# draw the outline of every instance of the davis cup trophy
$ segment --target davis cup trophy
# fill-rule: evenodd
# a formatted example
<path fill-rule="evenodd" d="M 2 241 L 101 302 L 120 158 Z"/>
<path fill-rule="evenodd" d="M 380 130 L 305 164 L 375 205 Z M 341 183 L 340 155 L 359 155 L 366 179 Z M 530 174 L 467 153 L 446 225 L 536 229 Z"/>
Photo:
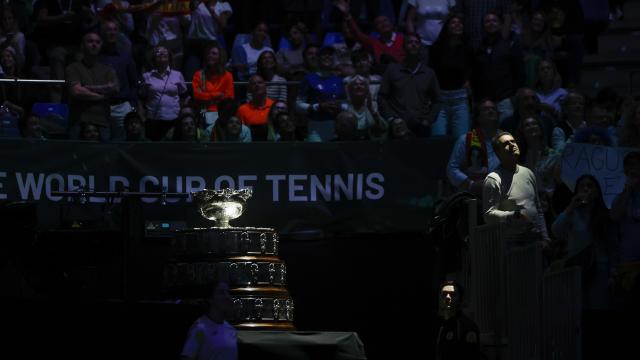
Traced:
<path fill-rule="evenodd" d="M 206 190 L 191 193 L 194 202 L 202 216 L 209 220 L 215 221 L 216 226 L 208 228 L 193 228 L 178 232 L 172 245 L 173 259 L 164 269 L 164 287 L 169 292 L 189 297 L 197 289 L 214 280 L 225 281 L 229 284 L 234 301 L 236 313 L 234 325 L 240 329 L 294 330 L 293 323 L 294 304 L 286 288 L 286 266 L 278 257 L 279 236 L 272 228 L 242 227 L 233 227 L 228 222 L 241 216 L 252 193 L 251 189 L 232 190 L 234 189 Z"/>

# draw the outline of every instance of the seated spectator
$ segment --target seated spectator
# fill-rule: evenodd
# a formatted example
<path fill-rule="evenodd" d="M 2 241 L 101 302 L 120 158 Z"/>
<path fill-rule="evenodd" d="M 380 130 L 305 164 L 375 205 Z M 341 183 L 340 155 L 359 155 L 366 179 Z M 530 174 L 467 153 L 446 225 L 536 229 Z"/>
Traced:
<path fill-rule="evenodd" d="M 525 86 L 531 87 L 535 87 L 536 76 L 539 63 L 542 59 L 552 59 L 554 54 L 554 50 L 558 48 L 561 44 L 559 39 L 553 37 L 551 33 L 549 24 L 544 13 L 540 11 L 534 11 L 530 20 L 524 24 L 520 42 L 524 57 L 525 73 Z"/>
<path fill-rule="evenodd" d="M 620 119 L 620 111 L 621 98 L 618 94 L 618 92 L 614 87 L 607 86 L 599 90 L 593 103 L 598 105 L 606 110 L 606 112 L 611 113 L 613 117 L 613 125 L 617 125 L 617 123 Z"/>
<path fill-rule="evenodd" d="M 296 126 L 295 121 L 289 113 L 285 112 L 280 112 L 274 117 L 273 124 L 274 130 L 276 134 L 276 142 L 293 142 L 297 141 Z"/>
<path fill-rule="evenodd" d="M 234 99 L 234 92 L 233 77 L 230 72 L 225 71 L 226 57 L 226 51 L 218 44 L 212 44 L 206 48 L 203 54 L 203 62 L 205 69 L 196 72 L 193 77 L 192 84 L 194 98 L 201 108 L 201 111 L 205 113 L 206 122 L 205 127 L 213 125 L 218 117 L 218 111 L 217 104 L 224 99 L 230 98 Z"/>
<path fill-rule="evenodd" d="M 617 130 L 614 123 L 614 115 L 613 110 L 608 109 L 604 104 L 596 102 L 591 104 L 591 105 L 587 113 L 586 122 L 587 127 L 599 127 L 606 130 L 610 139 L 610 146 L 618 146 L 618 137 Z"/>
<path fill-rule="evenodd" d="M 188 114 L 183 114 L 176 123 L 176 125 L 167 132 L 165 140 L 168 141 L 200 142 L 208 142 L 209 140 L 204 130 L 201 129 L 196 126 L 196 121 L 193 116 Z"/>
<path fill-rule="evenodd" d="M 565 97 L 561 103 L 561 111 L 559 120 L 554 128 L 552 132 L 552 138 L 551 145 L 554 150 L 561 152 L 564 148 L 566 143 L 570 141 L 576 131 L 581 128 L 586 126 L 585 117 L 585 100 L 583 95 L 577 92 L 571 91 Z"/>
<path fill-rule="evenodd" d="M 369 80 L 362 76 L 356 74 L 347 85 L 347 93 L 349 101 L 347 111 L 351 112 L 357 120 L 357 138 L 370 139 L 384 139 L 387 132 L 388 126 L 386 122 L 378 112 L 374 109 L 369 90 Z"/>
<path fill-rule="evenodd" d="M 529 88 L 519 88 L 513 100 L 513 103 L 515 107 L 513 114 L 505 118 L 501 117 L 500 129 L 509 132 L 516 132 L 523 120 L 527 118 L 532 117 L 539 119 L 542 122 L 545 138 L 549 146 L 551 145 L 551 136 L 555 122 L 555 119 L 552 115 L 545 112 L 543 107 L 540 106 L 540 101 L 533 89 Z"/>
<path fill-rule="evenodd" d="M 278 72 L 288 79 L 293 79 L 303 76 L 305 70 L 303 53 L 306 46 L 304 34 L 297 23 L 293 23 L 288 29 L 287 38 L 291 48 L 282 48 L 278 50 L 277 55 Z"/>
<path fill-rule="evenodd" d="M 473 60 L 473 52 L 464 39 L 463 21 L 460 15 L 452 14 L 445 22 L 439 36 L 429 51 L 429 63 L 437 75 L 442 102 L 442 106 L 436 122 L 432 126 L 432 134 L 444 135 L 448 134 L 457 138 L 469 131 L 471 120 L 471 110 L 469 104 L 470 83 Z"/>
<path fill-rule="evenodd" d="M 548 146 L 544 135 L 542 123 L 538 118 L 530 117 L 523 120 L 516 136 L 520 147 L 520 152 L 519 163 L 532 171 L 536 177 L 538 188 L 538 195 L 541 202 L 541 207 L 545 214 L 549 213 L 549 205 L 556 183 L 554 176 L 555 167 L 558 162 L 560 154 L 555 151 Z"/>
<path fill-rule="evenodd" d="M 205 131 L 211 142 L 224 141 L 228 141 L 251 142 L 252 140 L 250 128 L 245 125 L 242 122 L 236 115 L 238 111 L 238 106 L 234 99 L 223 99 L 218 105 L 219 113 L 219 117 L 215 124 L 208 127 Z M 240 126 L 239 133 L 236 129 L 236 121 L 240 122 Z M 233 116 L 235 119 L 231 119 Z"/>
<path fill-rule="evenodd" d="M 236 116 L 232 116 L 228 118 L 219 118 L 219 135 L 216 141 L 237 142 L 251 142 L 252 138 L 251 133 L 248 127 L 243 124 L 240 119 Z"/>
<path fill-rule="evenodd" d="M 431 126 L 436 119 L 440 109 L 440 92 L 438 82 L 435 74 L 419 57 L 421 43 L 418 37 L 408 33 L 404 40 L 406 56 L 401 64 L 390 64 L 384 74 L 378 98 L 380 112 L 384 118 L 399 117 L 405 120 L 410 130 L 419 137 L 428 137 L 431 133 Z"/>
<path fill-rule="evenodd" d="M 16 122 L 25 114 L 24 107 L 26 103 L 25 95 L 21 86 L 7 83 L 0 83 L 0 103 L 4 108 L 4 112 L 3 116 L 10 116 L 14 118 Z M 0 78 L 10 79 L 8 78 L 16 79 L 22 77 L 21 69 L 21 65 L 15 49 L 11 46 L 3 48 L 0 52 L 0 63 L 3 72 L 0 76 Z"/>
<path fill-rule="evenodd" d="M 280 82 L 285 83 L 286 79 L 276 74 L 277 66 L 278 66 L 275 55 L 272 51 L 265 51 L 258 57 L 258 67 L 257 74 L 261 76 L 265 82 L 271 82 L 266 88 L 267 98 L 274 100 L 288 101 L 287 92 L 287 85 L 284 84 L 280 85 L 274 84 Z M 252 100 L 251 99 L 248 95 L 248 100 Z"/>
<path fill-rule="evenodd" d="M 559 113 L 561 109 L 561 102 L 568 93 L 565 89 L 561 87 L 562 83 L 562 79 L 553 62 L 548 60 L 541 60 L 538 65 L 537 70 L 537 78 L 535 84 L 536 94 L 540 100 L 543 111 L 550 114 Z"/>
<path fill-rule="evenodd" d="M 318 54 L 319 58 L 319 65 L 317 71 L 306 74 L 300 86 L 296 105 L 296 109 L 298 113 L 307 115 L 308 141 L 318 142 L 330 140 L 334 135 L 335 116 L 343 109 L 343 105 L 346 95 L 343 83 L 343 79 L 334 74 L 334 49 L 330 47 L 323 47 Z"/>
<path fill-rule="evenodd" d="M 405 56 L 404 39 L 403 35 L 394 31 L 393 25 L 387 16 L 381 15 L 377 16 L 374 20 L 374 27 L 380 38 L 371 36 L 362 32 L 350 13 L 350 6 L 348 0 L 335 0 L 334 4 L 343 14 L 344 19 L 360 44 L 366 49 L 373 52 L 376 63 L 381 63 L 385 64 L 394 63 L 401 63 Z"/>
<path fill-rule="evenodd" d="M 378 105 L 378 95 L 381 84 L 382 78 L 380 75 L 374 74 L 371 73 L 373 62 L 373 58 L 369 52 L 363 49 L 359 49 L 352 53 L 351 62 L 353 65 L 355 73 L 353 75 L 345 77 L 344 81 L 348 84 L 352 81 L 355 76 L 361 76 L 369 80 L 369 91 L 371 95 L 372 107 L 377 111 L 379 110 Z"/>
<path fill-rule="evenodd" d="M 415 134 L 413 134 L 409 128 L 404 120 L 400 118 L 392 118 L 389 123 L 389 132 L 388 139 L 393 140 L 411 140 L 416 138 Z"/>
<path fill-rule="evenodd" d="M 640 148 L 640 102 L 634 102 L 629 108 L 623 116 L 622 121 L 622 125 L 619 131 L 620 139 L 620 147 L 629 147 Z"/>
<path fill-rule="evenodd" d="M 258 59 L 262 52 L 267 51 L 274 52 L 272 48 L 267 45 L 267 40 L 269 36 L 267 23 L 261 21 L 257 23 L 253 29 L 251 40 L 248 43 L 238 46 L 232 50 L 232 66 L 237 75 L 237 79 L 241 81 L 246 81 L 250 75 L 253 75 L 257 73 L 257 65 Z"/>
<path fill-rule="evenodd" d="M 24 119 L 21 123 L 21 133 L 24 139 L 25 138 L 29 139 L 46 140 L 41 126 L 40 119 L 36 114 L 31 113 L 27 116 Z"/>
<path fill-rule="evenodd" d="M 90 141 L 100 141 L 101 137 L 99 129 L 99 126 L 90 122 L 82 122 L 79 126 L 79 140 Z M 104 138 L 101 139 L 104 140 Z"/>
<path fill-rule="evenodd" d="M 102 45 L 102 38 L 96 33 L 90 32 L 83 36 L 82 47 L 83 57 L 82 61 L 74 62 L 66 68 L 66 78 L 69 91 L 69 103 L 72 128 L 70 138 L 77 138 L 80 123 L 90 122 L 97 127 L 103 141 L 111 139 L 110 124 L 110 100 L 112 96 L 118 93 L 119 89 L 118 79 L 112 67 L 102 64 L 97 61 Z"/>
<path fill-rule="evenodd" d="M 275 118 L 281 113 L 289 113 L 289 107 L 286 102 L 275 100 L 272 105 L 268 115 L 268 130 L 267 141 L 277 141 L 278 137 L 277 132 L 275 126 Z M 290 120 L 296 121 L 291 115 Z M 294 122 L 294 128 L 297 128 L 296 124 Z"/>
<path fill-rule="evenodd" d="M 609 291 L 608 285 L 611 268 L 611 258 L 616 238 L 613 224 L 609 216 L 609 211 L 604 202 L 600 186 L 596 178 L 590 175 L 583 175 L 576 182 L 574 194 L 569 204 L 563 212 L 558 215 L 551 228 L 554 236 L 567 247 L 567 256 L 564 262 L 566 267 L 580 266 L 582 274 L 582 309 L 607 309 L 609 305 L 608 295 Z"/>
<path fill-rule="evenodd" d="M 498 130 L 498 115 L 495 103 L 486 98 L 477 104 L 476 109 L 474 128 L 466 134 L 459 137 L 454 146 L 447 167 L 447 176 L 451 184 L 459 191 L 468 191 L 478 196 L 482 193 L 482 182 L 487 175 L 498 168 L 499 164 L 499 160 L 494 151 L 491 140 L 496 134 Z"/>
<path fill-rule="evenodd" d="M 335 125 L 335 136 L 331 141 L 354 141 L 369 140 L 366 133 L 358 132 L 357 125 L 357 119 L 355 115 L 351 112 L 347 111 L 342 111 L 336 116 Z"/>
<path fill-rule="evenodd" d="M 137 111 L 132 111 L 127 114 L 124 119 L 124 123 L 126 134 L 125 141 L 130 142 L 144 142 L 149 141 L 145 136 L 144 120 Z"/>
<path fill-rule="evenodd" d="M 242 122 L 242 123 L 250 128 L 252 133 L 252 139 L 255 141 L 266 141 L 268 136 L 268 115 L 274 102 L 273 100 L 267 97 L 267 92 L 265 83 L 262 77 L 256 74 L 251 76 L 249 79 L 248 91 L 252 99 L 238 108 L 237 116 Z"/>
<path fill-rule="evenodd" d="M 16 21 L 14 11 L 11 6 L 4 5 L 2 8 L 2 31 L 0 34 L 0 48 L 8 46 L 12 47 L 16 52 L 18 58 L 23 62 L 25 58 L 25 49 L 26 41 L 24 33 L 20 30 L 18 22 Z"/>
<path fill-rule="evenodd" d="M 143 106 L 140 110 L 146 119 L 145 123 L 146 135 L 150 140 L 157 141 L 165 138 L 168 130 L 172 128 L 180 114 L 180 108 L 187 100 L 188 91 L 183 76 L 179 71 L 172 69 L 172 57 L 170 51 L 161 45 L 153 49 L 151 61 L 152 67 L 151 71 L 143 73 L 143 78 L 141 86 L 141 95 L 143 102 Z"/>

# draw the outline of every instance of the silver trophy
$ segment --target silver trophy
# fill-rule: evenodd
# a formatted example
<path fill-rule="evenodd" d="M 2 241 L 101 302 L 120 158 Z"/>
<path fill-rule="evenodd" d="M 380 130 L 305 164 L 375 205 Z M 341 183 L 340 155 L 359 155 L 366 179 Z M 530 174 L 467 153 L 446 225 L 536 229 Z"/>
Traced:
<path fill-rule="evenodd" d="M 192 197 L 202 216 L 209 220 L 215 221 L 218 228 L 231 228 L 228 222 L 241 216 L 246 205 L 246 201 L 252 196 L 252 190 L 247 188 L 238 190 L 226 188 L 221 190 L 212 190 L 206 189 L 196 192 L 191 193 Z"/>

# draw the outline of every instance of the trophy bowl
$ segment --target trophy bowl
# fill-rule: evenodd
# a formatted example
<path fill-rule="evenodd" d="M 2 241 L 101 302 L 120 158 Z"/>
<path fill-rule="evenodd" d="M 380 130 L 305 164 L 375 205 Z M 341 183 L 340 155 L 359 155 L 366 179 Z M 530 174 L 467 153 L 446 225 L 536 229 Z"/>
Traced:
<path fill-rule="evenodd" d="M 209 220 L 215 221 L 217 226 L 221 228 L 230 228 L 229 221 L 237 218 L 241 216 L 246 205 L 246 201 L 252 196 L 252 191 L 248 188 L 237 190 L 227 188 L 219 190 L 212 190 L 206 189 L 191 193 L 193 200 L 203 217 Z"/>

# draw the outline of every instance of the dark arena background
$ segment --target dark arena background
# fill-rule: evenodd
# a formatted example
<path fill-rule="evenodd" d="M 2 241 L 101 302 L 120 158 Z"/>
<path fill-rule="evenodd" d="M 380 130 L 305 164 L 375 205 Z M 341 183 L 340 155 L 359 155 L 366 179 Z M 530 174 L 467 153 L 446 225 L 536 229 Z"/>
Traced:
<path fill-rule="evenodd" d="M 192 323 L 207 311 L 208 286 L 218 280 L 229 284 L 240 359 L 312 359 L 563 360 L 640 358 L 640 50 L 640 0 L 6 0 L 0 7 L 0 359 L 181 359 Z M 517 147 L 517 167 L 530 169 L 533 181 L 492 184 Z M 226 203 L 199 201 L 206 190 L 227 190 Z M 216 211 L 232 218 L 230 229 L 203 216 Z M 527 231 L 512 236 L 520 221 L 532 220 L 525 210 L 535 211 L 537 223 L 527 222 Z M 528 210 L 510 190 L 531 189 Z M 501 144 L 501 131 L 509 132 L 517 146 Z"/>

